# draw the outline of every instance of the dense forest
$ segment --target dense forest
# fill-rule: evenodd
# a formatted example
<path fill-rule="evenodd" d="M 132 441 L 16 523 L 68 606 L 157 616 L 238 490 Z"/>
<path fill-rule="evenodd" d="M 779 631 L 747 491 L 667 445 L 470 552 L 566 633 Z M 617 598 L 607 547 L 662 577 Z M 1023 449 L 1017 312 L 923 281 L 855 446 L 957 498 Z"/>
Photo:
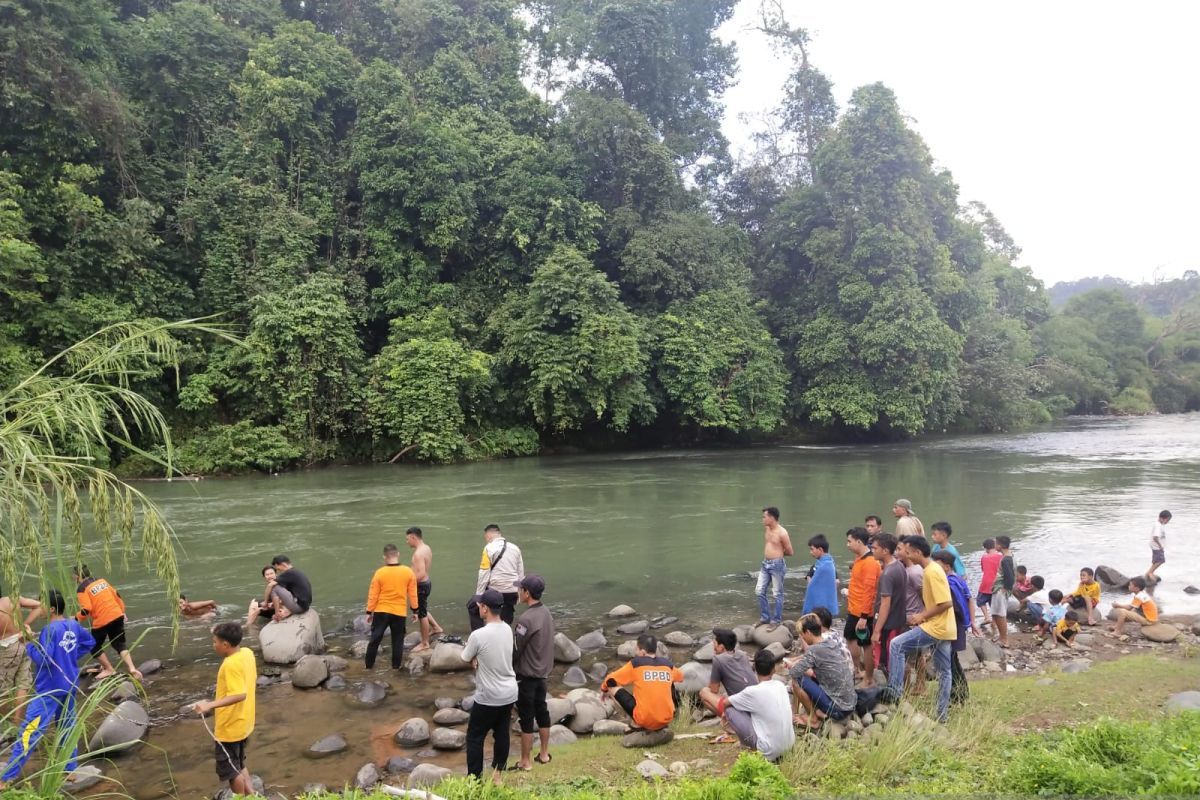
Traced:
<path fill-rule="evenodd" d="M 737 76 L 736 50 L 714 33 L 734 12 L 733 0 L 0 0 L 0 386 L 105 324 L 127 319 L 216 317 L 244 340 L 189 340 L 181 374 L 146 375 L 140 388 L 162 407 L 176 432 L 182 469 L 203 472 L 273 469 L 331 461 L 444 461 L 532 453 L 541 449 L 759 440 L 815 432 L 832 437 L 901 437 L 942 430 L 1005 431 L 1067 413 L 1175 412 L 1200 408 L 1200 279 L 1192 272 L 1143 295 L 1107 287 L 1079 294 L 1053 310 L 1043 284 L 1015 263 L 1020 250 L 985 206 L 960 199 L 955 183 L 904 118 L 901 101 L 882 83 L 856 88 L 846 108 L 836 106 L 831 82 L 809 58 L 808 35 L 768 0 L 758 10 L 788 78 L 785 93 L 765 116 L 753 152 L 734 157 L 721 131 L 721 93 Z M 145 466 L 142 458 L 113 453 L 127 471 Z"/>

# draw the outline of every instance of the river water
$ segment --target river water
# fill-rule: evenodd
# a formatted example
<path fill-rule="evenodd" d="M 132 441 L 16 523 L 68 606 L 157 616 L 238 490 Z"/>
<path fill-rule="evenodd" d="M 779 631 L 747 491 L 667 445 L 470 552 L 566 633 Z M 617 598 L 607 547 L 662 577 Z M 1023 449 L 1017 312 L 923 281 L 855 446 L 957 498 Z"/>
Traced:
<path fill-rule="evenodd" d="M 1166 614 L 1200 613 L 1200 598 L 1181 591 L 1189 583 L 1199 583 L 1200 414 L 1128 419 L 1071 419 L 1034 432 L 1010 435 L 945 437 L 900 444 L 790 447 L 535 458 L 445 467 L 391 466 L 333 468 L 290 475 L 142 485 L 163 509 L 178 534 L 184 589 L 192 599 L 216 599 L 225 617 L 238 617 L 261 587 L 259 569 L 282 551 L 310 576 L 326 631 L 336 631 L 362 609 L 369 580 L 387 541 L 404 546 L 404 529 L 419 524 L 434 552 L 432 610 L 448 630 L 466 633 L 464 603 L 473 590 L 484 525 L 496 521 L 523 550 L 527 570 L 546 577 L 546 602 L 572 636 L 596 626 L 610 607 L 625 602 L 647 615 L 675 614 L 695 633 L 717 623 L 752 622 L 757 612 L 748 575 L 761 562 L 761 507 L 777 505 L 797 547 L 791 568 L 808 566 L 806 539 L 817 532 L 828 534 L 843 580 L 850 557 L 843 544 L 846 529 L 877 513 L 891 530 L 891 501 L 908 497 L 928 529 L 934 521 L 949 520 L 968 568 L 976 571 L 983 538 L 1008 533 L 1018 563 L 1045 577 L 1047 588 L 1073 589 L 1079 566 L 1107 564 L 1136 575 L 1149 567 L 1149 530 L 1161 508 L 1173 510 L 1157 601 Z M 164 594 L 145 573 L 114 571 L 107 576 L 123 590 L 134 636 L 144 633 L 138 658 L 168 655 Z M 216 674 L 206 624 L 186 623 L 172 661 L 201 690 Z M 362 724 L 375 727 L 370 752 L 386 756 L 386 736 L 404 717 L 398 708 Z M 172 766 L 212 792 L 210 749 L 203 748 L 193 772 Z M 320 771 L 302 769 L 284 784 L 297 784 Z M 163 740 L 173 753 L 185 740 L 168 734 Z M 288 709 L 267 705 L 263 712 L 286 718 Z M 287 737 L 280 735 L 275 759 L 285 757 Z M 797 608 L 802 597 L 793 589 L 787 606 Z M 312 739 L 330 731 L 304 727 Z"/>

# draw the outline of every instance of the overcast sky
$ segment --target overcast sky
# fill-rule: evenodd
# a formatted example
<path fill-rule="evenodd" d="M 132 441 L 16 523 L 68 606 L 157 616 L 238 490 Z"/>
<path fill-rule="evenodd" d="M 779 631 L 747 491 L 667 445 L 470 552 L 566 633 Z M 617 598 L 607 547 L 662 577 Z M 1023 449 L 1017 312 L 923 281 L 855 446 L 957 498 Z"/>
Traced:
<path fill-rule="evenodd" d="M 939 165 L 949 168 L 960 187 L 960 201 L 980 200 L 990 207 L 1024 251 L 1022 260 L 1047 284 L 1106 273 L 1138 282 L 1200 268 L 1200 135 L 1200 47 L 1196 43 L 1200 4 L 1189 0 L 1111 4 L 1095 2 L 1001 2 L 785 0 L 790 24 L 806 27 L 813 38 L 809 57 L 834 83 L 836 98 L 843 109 L 854 87 L 880 80 L 895 91 L 904 112 L 927 143 Z M 734 19 L 720 33 L 738 44 L 741 82 L 726 93 L 726 132 L 736 149 L 748 141 L 748 128 L 737 117 L 775 105 L 788 68 L 786 61 L 775 56 L 760 34 L 747 30 L 757 22 L 759 0 L 742 0 Z"/>

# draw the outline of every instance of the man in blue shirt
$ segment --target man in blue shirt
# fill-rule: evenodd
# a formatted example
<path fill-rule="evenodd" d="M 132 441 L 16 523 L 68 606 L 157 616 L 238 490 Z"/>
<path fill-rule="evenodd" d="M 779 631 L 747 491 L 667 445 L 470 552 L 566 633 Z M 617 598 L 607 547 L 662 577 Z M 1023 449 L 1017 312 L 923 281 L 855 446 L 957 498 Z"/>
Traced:
<path fill-rule="evenodd" d="M 95 643 L 91 633 L 75 620 L 64 618 L 65 600 L 59 591 L 50 590 L 47 607 L 50 611 L 50 621 L 42 630 L 37 641 L 26 645 L 34 673 L 34 686 L 36 695 L 27 706 L 24 720 L 10 758 L 0 779 L 0 791 L 18 776 L 33 749 L 53 723 L 57 723 L 60 737 L 75 724 L 75 699 L 79 672 L 78 661 L 88 655 Z M 66 766 L 67 773 L 74 771 L 77 765 L 74 749 Z"/>
<path fill-rule="evenodd" d="M 839 613 L 838 604 L 836 570 L 832 556 L 828 554 L 829 544 L 824 535 L 819 534 L 812 537 L 808 542 L 810 553 L 816 561 L 810 575 L 802 612 L 806 614 L 818 607 L 826 607 L 834 617 Z"/>

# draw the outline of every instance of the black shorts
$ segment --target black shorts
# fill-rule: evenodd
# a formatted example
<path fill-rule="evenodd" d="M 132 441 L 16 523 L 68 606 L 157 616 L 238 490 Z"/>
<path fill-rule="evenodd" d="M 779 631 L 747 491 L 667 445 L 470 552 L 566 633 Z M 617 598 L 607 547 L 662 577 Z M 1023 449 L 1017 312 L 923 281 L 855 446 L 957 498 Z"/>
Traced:
<path fill-rule="evenodd" d="M 856 631 L 858 621 L 865 618 L 848 614 L 843 633 L 844 638 L 847 644 L 856 643 L 863 646 L 870 646 L 870 637 L 874 630 L 875 621 L 874 617 L 865 617 L 867 638 L 866 642 L 860 641 L 857 637 Z"/>
<path fill-rule="evenodd" d="M 1068 598 L 1068 604 L 1071 608 L 1080 609 L 1087 609 L 1087 601 L 1084 596 L 1074 595 Z"/>
<path fill-rule="evenodd" d="M 1165 563 L 1165 551 L 1162 549 L 1156 549 L 1152 548 L 1152 564 L 1161 564 Z"/>
<path fill-rule="evenodd" d="M 245 767 L 245 751 L 248 738 L 235 742 L 225 742 L 215 741 L 215 752 L 216 771 L 220 781 L 228 783 L 235 779 Z"/>
<path fill-rule="evenodd" d="M 516 705 L 521 732 L 525 734 L 533 734 L 536 730 L 552 727 L 547 704 L 546 679 L 518 676 L 518 697 Z"/>
<path fill-rule="evenodd" d="M 417 583 L 417 598 L 418 602 L 417 609 L 417 616 L 420 620 L 428 617 L 428 601 L 431 591 L 431 581 L 422 581 Z"/>
<path fill-rule="evenodd" d="M 93 657 L 98 656 L 102 651 L 106 640 L 110 641 L 114 650 L 118 655 L 128 649 L 126 643 L 126 639 L 124 627 L 126 617 L 122 616 L 98 628 L 93 628 L 92 633 L 95 643 L 90 652 Z"/>

